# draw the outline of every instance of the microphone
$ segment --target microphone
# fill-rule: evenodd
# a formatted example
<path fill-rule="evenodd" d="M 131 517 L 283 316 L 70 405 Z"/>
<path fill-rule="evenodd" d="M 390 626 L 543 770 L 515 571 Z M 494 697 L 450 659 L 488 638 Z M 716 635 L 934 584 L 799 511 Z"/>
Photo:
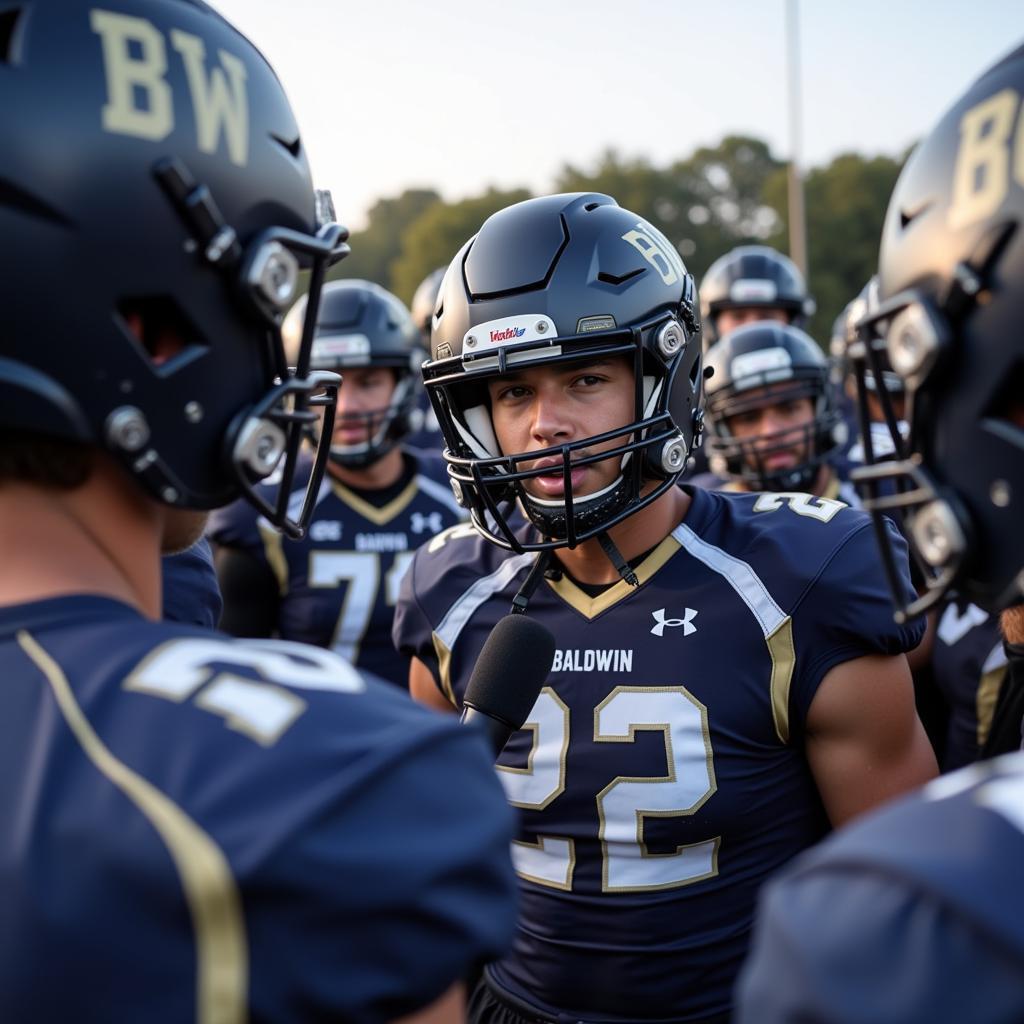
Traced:
<path fill-rule="evenodd" d="M 473 668 L 463 702 L 462 723 L 472 724 L 486 733 L 496 757 L 500 754 L 511 734 L 521 728 L 534 705 L 551 669 L 554 659 L 555 637 L 546 627 L 522 614 L 510 614 L 499 620 L 489 635 Z"/>

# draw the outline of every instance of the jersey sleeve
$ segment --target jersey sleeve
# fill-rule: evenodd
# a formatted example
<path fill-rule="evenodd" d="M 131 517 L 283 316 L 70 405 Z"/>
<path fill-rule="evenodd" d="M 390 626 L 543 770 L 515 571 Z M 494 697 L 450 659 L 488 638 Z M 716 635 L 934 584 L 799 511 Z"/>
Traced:
<path fill-rule="evenodd" d="M 907 1021 L 969 1020 L 977 1024 L 1024 1019 L 1024 991 L 1021 960 L 933 899 L 892 878 L 839 870 L 788 878 L 769 886 L 761 902 L 752 950 L 737 986 L 737 1024 L 792 1024 L 809 1021 L 827 1021 L 831 1024 L 902 1024 Z"/>
<path fill-rule="evenodd" d="M 401 583 L 392 626 L 392 640 L 397 651 L 409 658 L 415 657 L 428 667 L 436 684 L 441 689 L 441 674 L 436 651 L 433 642 L 433 626 L 421 603 L 418 582 L 424 571 L 424 562 L 429 556 L 425 545 L 417 551 Z"/>
<path fill-rule="evenodd" d="M 867 655 L 897 655 L 914 649 L 923 639 L 925 624 L 922 618 L 900 625 L 895 622 L 892 601 L 870 522 L 866 520 L 844 539 L 804 591 L 793 614 L 793 637 L 796 662 L 791 698 L 795 721 L 802 722 L 823 678 L 835 665 Z M 908 597 L 913 596 L 906 543 L 893 525 L 886 523 L 893 541 L 902 587 Z"/>
<path fill-rule="evenodd" d="M 265 939 L 280 948 L 275 970 L 286 975 L 292 970 L 307 979 L 307 1019 L 381 1021 L 397 1019 L 427 1005 L 482 964 L 506 952 L 514 932 L 517 888 L 510 858 L 513 817 L 482 740 L 465 727 L 414 703 L 398 691 L 388 696 L 387 716 L 355 712 L 349 723 L 360 748 L 357 758 L 338 758 L 332 800 L 309 800 L 314 809 L 292 841 L 275 854 L 276 876 L 288 878 L 310 899 L 291 900 L 282 892 L 289 922 L 269 921 L 279 932 Z M 299 797 L 294 812 L 302 816 L 308 803 Z M 367 698 L 383 688 L 369 686 Z"/>

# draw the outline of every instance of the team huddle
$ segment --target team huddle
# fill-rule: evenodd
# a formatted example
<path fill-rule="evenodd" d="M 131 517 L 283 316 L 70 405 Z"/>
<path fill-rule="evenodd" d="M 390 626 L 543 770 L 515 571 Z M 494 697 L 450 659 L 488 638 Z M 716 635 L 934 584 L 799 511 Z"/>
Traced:
<path fill-rule="evenodd" d="M 6 148 L 0 160 L 0 233 L 16 256 L 0 279 L 6 317 L 0 340 L 0 650 L 3 667 L 0 1016 L 4 1021 L 395 1022 L 431 1024 L 1017 1021 L 1024 1019 L 1024 752 L 1024 554 L 1019 509 L 1024 496 L 1023 47 L 981 76 L 911 155 L 889 203 L 876 273 L 823 340 L 805 331 L 814 303 L 800 269 L 774 248 L 746 244 L 721 255 L 697 282 L 659 228 L 600 193 L 545 195 L 497 211 L 417 291 L 411 309 L 375 282 L 330 278 L 349 248 L 329 195 L 314 190 L 299 128 L 272 68 L 245 38 L 200 0 L 25 0 L 0 13 L 0 80 Z M 523 713 L 479 712 L 476 695 L 487 676 Z M 59 305 L 47 293 L 54 271 L 69 283 Z"/>

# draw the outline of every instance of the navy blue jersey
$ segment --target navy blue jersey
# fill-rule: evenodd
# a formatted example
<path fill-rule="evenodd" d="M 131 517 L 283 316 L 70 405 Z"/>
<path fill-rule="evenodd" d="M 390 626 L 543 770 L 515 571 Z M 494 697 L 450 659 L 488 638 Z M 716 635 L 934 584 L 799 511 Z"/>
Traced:
<path fill-rule="evenodd" d="M 164 556 L 162 560 L 163 616 L 168 621 L 186 623 L 212 629 L 218 625 L 222 609 L 222 599 L 208 541 L 203 537 L 190 547 L 181 553 Z"/>
<path fill-rule="evenodd" d="M 830 474 L 821 496 L 831 500 L 838 500 L 854 508 L 861 508 L 861 502 L 855 487 L 847 480 L 840 478 L 835 469 L 830 467 Z M 730 493 L 750 493 L 734 480 L 709 471 L 687 479 L 686 483 L 706 490 L 723 491 Z"/>
<path fill-rule="evenodd" d="M 432 1000 L 479 959 L 503 951 L 513 929 L 515 880 L 507 855 L 512 823 L 484 743 L 468 729 L 418 706 L 395 688 L 367 680 L 330 652 L 293 643 L 235 640 L 198 628 L 145 620 L 137 611 L 105 597 L 75 596 L 0 609 L 0 664 L 4 665 L 0 726 L 0 1021 L 265 1022 L 391 1020 Z"/>
<path fill-rule="evenodd" d="M 802 749 L 805 716 L 822 679 L 836 664 L 870 653 L 897 654 L 919 643 L 920 627 L 896 627 L 867 516 L 836 502 L 803 495 L 726 495 L 694 489 L 686 520 L 637 565 L 638 589 L 620 581 L 593 598 L 566 577 L 544 581 L 530 600 L 529 613 L 553 632 L 559 643 L 552 672 L 524 730 L 512 736 L 500 760 L 501 776 L 511 803 L 521 809 L 521 833 L 512 852 L 524 889 L 519 933 L 513 953 L 487 971 L 493 984 L 544 1010 L 593 1021 L 685 1020 L 724 1013 L 746 947 L 756 891 L 764 878 L 823 835 L 828 825 Z M 426 662 L 449 699 L 458 704 L 485 639 L 521 584 L 536 555 L 508 555 L 460 526 L 420 549 L 406 578 L 395 619 L 395 644 Z"/>
<path fill-rule="evenodd" d="M 801 859 L 763 893 L 752 952 L 738 987 L 739 1021 L 748 1024 L 906 1024 L 910 1022 L 1008 1024 L 1024 1021 L 1024 885 L 1020 882 L 1024 854 L 1024 754 L 1011 754 L 946 776 L 847 827 Z"/>
<path fill-rule="evenodd" d="M 950 709 L 948 730 L 942 768 L 946 771 L 962 767 L 977 760 L 990 730 L 999 692 L 1007 672 L 1007 662 L 997 617 L 991 617 L 983 610 L 961 599 L 951 599 L 939 612 L 932 657 L 934 678 Z"/>
<path fill-rule="evenodd" d="M 213 514 L 208 534 L 217 546 L 244 550 L 274 573 L 279 594 L 275 631 L 279 637 L 329 648 L 358 668 L 403 687 L 407 686 L 408 662 L 392 646 L 390 633 L 399 584 L 417 546 L 464 518 L 448 485 L 442 460 L 419 453 L 414 457 L 406 453 L 408 480 L 395 496 L 380 508 L 326 473 L 304 539 L 286 539 L 243 500 Z"/>

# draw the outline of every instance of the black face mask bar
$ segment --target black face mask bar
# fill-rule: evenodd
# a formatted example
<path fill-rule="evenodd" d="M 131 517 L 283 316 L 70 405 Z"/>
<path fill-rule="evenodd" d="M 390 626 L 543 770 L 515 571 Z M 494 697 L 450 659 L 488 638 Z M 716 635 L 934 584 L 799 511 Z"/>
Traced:
<path fill-rule="evenodd" d="M 891 297 L 856 326 L 862 343 L 852 361 L 857 383 L 858 406 L 865 465 L 850 474 L 873 523 L 898 623 L 922 614 L 935 605 L 961 577 L 967 565 L 971 531 L 970 517 L 952 490 L 940 486 L 925 467 L 921 454 L 920 426 L 939 411 L 929 405 L 921 387 L 936 371 L 952 342 L 953 331 L 974 306 L 988 276 L 1016 228 L 1014 223 L 996 225 L 982 237 L 970 259 L 957 264 L 945 295 L 937 302 L 919 290 L 910 289 Z M 915 600 L 907 601 L 900 585 L 895 552 L 886 524 L 887 515 L 898 519 L 923 581 L 924 593 Z M 911 429 L 904 440 L 889 391 L 885 388 L 881 355 L 869 341 L 879 335 L 887 338 L 889 363 L 906 384 L 906 417 Z M 877 386 L 872 390 L 880 404 L 893 447 L 893 458 L 882 460 L 875 455 L 868 411 L 868 372 Z"/>
<path fill-rule="evenodd" d="M 327 193 L 316 193 L 317 235 L 274 226 L 258 234 L 243 251 L 234 229 L 226 223 L 208 188 L 197 181 L 181 161 L 169 157 L 154 165 L 154 175 L 190 231 L 192 242 L 206 261 L 224 273 L 241 298 L 263 317 L 271 334 L 269 357 L 276 384 L 254 406 L 238 415 L 226 435 L 226 462 L 242 494 L 275 526 L 290 537 L 300 538 L 305 532 L 326 466 L 340 377 L 328 371 L 310 371 L 313 337 L 326 270 L 349 253 L 347 229 L 327 218 L 333 216 L 333 206 Z M 301 264 L 310 266 L 309 292 L 296 366 L 292 370 L 286 365 L 280 332 L 283 316 L 294 297 Z M 300 446 L 317 419 L 316 407 L 324 407 L 324 425 L 298 517 L 288 513 Z M 254 488 L 280 465 L 280 476 L 275 501 L 269 503 Z"/>

